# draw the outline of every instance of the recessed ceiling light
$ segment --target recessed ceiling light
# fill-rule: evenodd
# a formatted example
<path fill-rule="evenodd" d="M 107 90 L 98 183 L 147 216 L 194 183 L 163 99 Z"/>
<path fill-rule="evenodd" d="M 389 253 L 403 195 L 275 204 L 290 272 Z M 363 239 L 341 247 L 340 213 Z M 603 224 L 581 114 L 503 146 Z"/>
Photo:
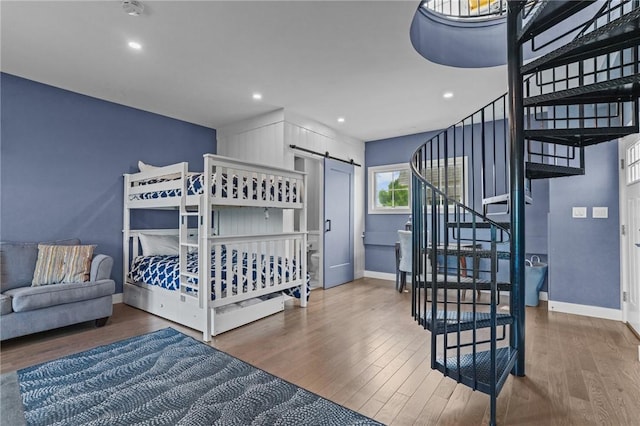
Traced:
<path fill-rule="evenodd" d="M 443 98 L 448 99 L 452 98 L 455 95 L 451 92 L 446 92 L 444 93 L 443 94 Z"/>
<path fill-rule="evenodd" d="M 121 4 L 122 7 L 125 12 L 126 13 L 131 16 L 140 16 L 145 8 L 143 4 L 136 0 L 123 0 Z"/>
<path fill-rule="evenodd" d="M 340 123 L 344 123 L 345 122 L 345 118 L 344 117 L 340 117 L 336 120 Z"/>
<path fill-rule="evenodd" d="M 258 93 L 253 93 L 252 98 L 255 100 L 261 100 L 262 98 L 262 94 Z"/>
<path fill-rule="evenodd" d="M 136 50 L 140 50 L 142 47 L 142 45 L 140 43 L 132 41 L 131 40 L 128 44 L 129 47 Z"/>

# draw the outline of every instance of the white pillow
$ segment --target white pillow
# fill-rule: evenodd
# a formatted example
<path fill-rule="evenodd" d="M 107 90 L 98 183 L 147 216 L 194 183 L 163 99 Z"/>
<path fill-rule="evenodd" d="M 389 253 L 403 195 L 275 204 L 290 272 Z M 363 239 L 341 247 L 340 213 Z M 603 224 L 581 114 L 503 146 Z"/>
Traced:
<path fill-rule="evenodd" d="M 179 255 L 179 240 L 178 235 L 154 235 L 141 233 L 139 236 L 140 243 L 142 247 L 142 256 L 163 255 Z"/>
<path fill-rule="evenodd" d="M 144 172 L 151 171 L 161 168 L 160 166 L 156 166 L 144 163 L 145 162 L 139 161 L 138 162 L 138 167 L 140 172 Z M 182 176 L 181 175 L 180 173 L 171 173 L 173 174 L 168 174 L 160 176 L 158 177 L 164 180 L 173 180 L 178 179 Z"/>
<path fill-rule="evenodd" d="M 150 171 L 159 167 L 156 166 L 152 166 L 154 165 L 147 164 L 141 161 L 138 161 L 138 167 L 140 172 Z"/>

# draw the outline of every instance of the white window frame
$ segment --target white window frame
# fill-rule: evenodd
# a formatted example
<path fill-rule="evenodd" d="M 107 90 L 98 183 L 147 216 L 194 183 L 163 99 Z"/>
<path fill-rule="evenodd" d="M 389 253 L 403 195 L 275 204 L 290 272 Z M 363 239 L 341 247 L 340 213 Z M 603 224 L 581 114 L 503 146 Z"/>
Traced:
<path fill-rule="evenodd" d="M 626 163 L 627 175 L 626 184 L 630 185 L 640 181 L 640 140 L 637 141 L 627 149 L 626 158 Z"/>
<path fill-rule="evenodd" d="M 369 190 L 368 199 L 368 214 L 411 214 L 411 173 L 409 163 L 400 163 L 398 164 L 394 164 L 379 166 L 372 166 L 368 167 L 368 186 Z M 376 206 L 376 201 L 377 197 L 375 183 L 375 177 L 376 173 L 395 172 L 402 171 L 406 170 L 409 174 L 409 199 L 407 207 L 382 207 Z"/>
<path fill-rule="evenodd" d="M 379 166 L 372 166 L 368 167 L 368 214 L 411 214 L 412 186 L 412 178 L 409 179 L 409 205 L 407 208 L 399 207 L 380 207 L 376 206 L 376 201 L 375 174 L 382 172 L 390 172 L 406 170 L 410 173 L 410 167 L 409 163 L 394 164 Z M 449 167 L 462 164 L 464 178 L 462 191 L 463 199 L 458 201 L 465 205 L 467 204 L 469 195 L 468 187 L 469 179 L 468 156 L 459 156 L 461 157 L 449 158 L 447 162 Z M 441 204 L 437 209 L 442 214 L 443 207 Z M 431 207 L 429 206 L 429 214 Z"/>

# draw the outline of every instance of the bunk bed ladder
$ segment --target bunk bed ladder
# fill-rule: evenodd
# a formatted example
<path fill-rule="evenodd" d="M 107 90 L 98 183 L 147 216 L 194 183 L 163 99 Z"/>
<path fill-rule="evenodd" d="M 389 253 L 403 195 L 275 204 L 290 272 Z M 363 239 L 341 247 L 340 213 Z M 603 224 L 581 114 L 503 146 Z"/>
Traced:
<path fill-rule="evenodd" d="M 213 227 L 212 192 L 207 190 L 202 193 L 198 198 L 199 202 L 198 207 L 198 260 L 199 276 L 198 280 L 199 286 L 199 299 L 200 307 L 203 311 L 203 341 L 210 342 L 214 329 L 213 324 L 214 316 L 212 312 L 213 307 L 210 306 L 212 293 L 211 258 L 212 249 L 211 238 L 213 235 Z M 204 188 L 213 188 L 213 176 L 216 171 L 213 164 L 211 157 L 205 154 L 204 157 Z M 217 173 L 216 182 L 217 188 L 221 188 L 220 181 L 220 173 Z M 216 269 L 218 276 L 220 273 L 220 266 Z M 220 281 L 219 275 L 216 280 Z M 208 254 L 203 257 L 203 253 Z"/>
<path fill-rule="evenodd" d="M 412 317 L 431 334 L 431 367 L 465 385 L 490 395 L 489 424 L 496 424 L 496 399 L 509 375 L 525 376 L 524 231 L 524 206 L 535 199 L 532 181 L 585 174 L 585 147 L 638 132 L 638 98 L 640 94 L 640 0 L 596 2 L 529 0 L 508 2 L 507 29 L 509 92 L 428 140 L 416 150 L 410 161 L 412 173 L 413 260 L 412 275 Z M 524 44 L 535 53 L 544 48 L 551 51 L 525 64 L 522 55 Z"/>

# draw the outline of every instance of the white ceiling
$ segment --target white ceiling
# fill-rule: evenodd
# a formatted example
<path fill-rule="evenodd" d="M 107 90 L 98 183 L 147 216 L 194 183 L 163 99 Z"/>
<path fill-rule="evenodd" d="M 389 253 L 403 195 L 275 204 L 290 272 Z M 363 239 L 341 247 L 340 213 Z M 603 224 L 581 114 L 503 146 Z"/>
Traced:
<path fill-rule="evenodd" d="M 367 141 L 443 128 L 468 115 L 506 91 L 506 67 L 463 69 L 447 67 L 428 62 L 414 50 L 409 39 L 409 29 L 418 1 L 142 1 L 145 7 L 143 16 L 132 17 L 125 14 L 119 1 L 2 1 L 0 5 L 1 27 L 1 71 L 91 96 L 214 128 L 280 108 L 317 120 L 355 138 Z M 126 46 L 131 39 L 143 44 L 142 50 L 136 52 Z M 441 98 L 444 91 L 453 91 L 455 96 L 448 101 Z M 251 99 L 254 91 L 262 92 L 263 100 L 258 102 Z M 336 120 L 340 115 L 347 119 L 341 125 Z"/>

